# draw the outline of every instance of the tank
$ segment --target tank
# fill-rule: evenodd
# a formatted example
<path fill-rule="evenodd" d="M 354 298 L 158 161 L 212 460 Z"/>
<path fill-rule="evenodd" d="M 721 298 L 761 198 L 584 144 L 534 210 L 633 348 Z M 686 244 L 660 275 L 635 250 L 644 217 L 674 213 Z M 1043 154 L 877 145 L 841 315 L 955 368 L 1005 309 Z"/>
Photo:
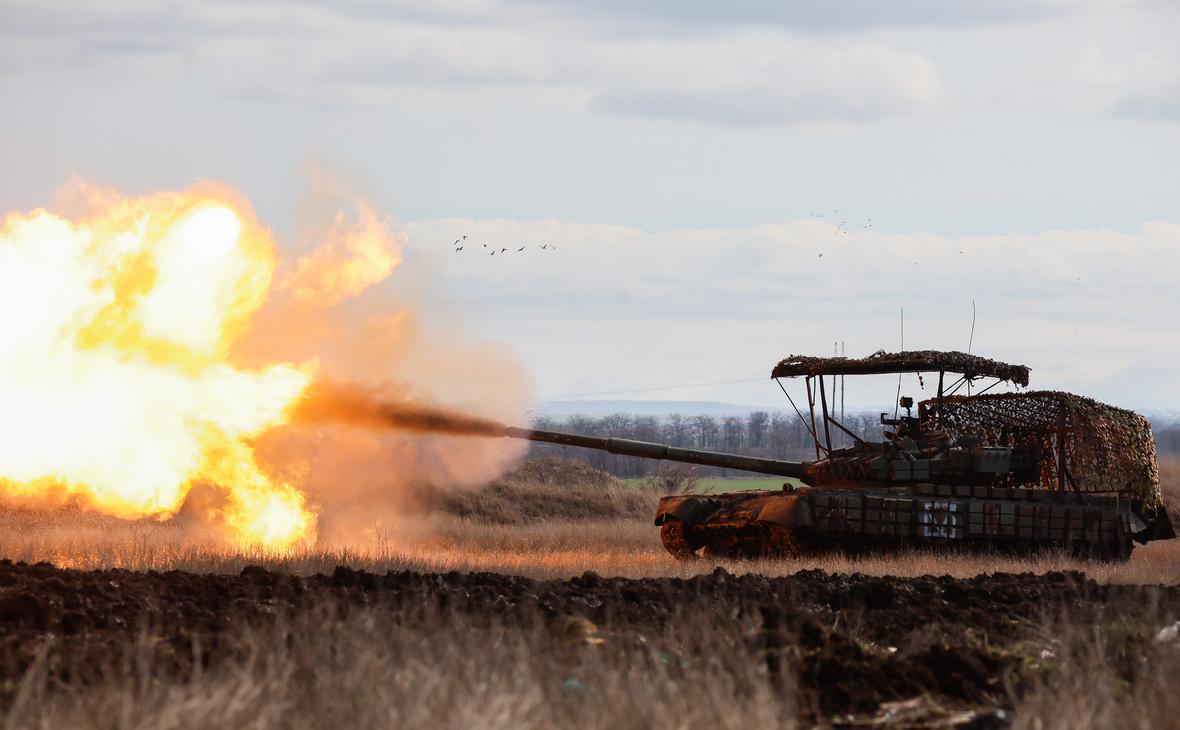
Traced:
<path fill-rule="evenodd" d="M 1081 396 L 1057 391 L 1027 391 L 1029 369 L 959 352 L 911 351 L 856 358 L 791 356 L 779 362 L 770 373 L 794 407 L 794 401 L 780 379 L 803 378 L 808 415 L 796 407 L 814 442 L 816 459 L 798 462 L 681 448 L 618 438 L 601 438 L 531 429 L 507 428 L 510 437 L 606 451 L 616 454 L 726 468 L 789 478 L 780 490 L 665 496 L 658 504 L 654 520 L 666 549 L 677 558 L 690 559 L 703 555 L 737 558 L 784 557 L 829 550 L 893 550 L 907 547 L 938 546 L 1008 552 L 1060 549 L 1085 557 L 1125 561 L 1136 544 L 1176 537 L 1161 495 L 1154 439 L 1148 421 L 1138 414 Z M 828 395 L 845 376 L 907 373 L 937 377 L 936 396 L 915 403 L 910 396 L 900 396 L 892 417 L 882 412 L 880 441 L 860 437 L 847 428 L 828 405 Z M 988 393 L 1000 384 L 1016 390 Z"/>

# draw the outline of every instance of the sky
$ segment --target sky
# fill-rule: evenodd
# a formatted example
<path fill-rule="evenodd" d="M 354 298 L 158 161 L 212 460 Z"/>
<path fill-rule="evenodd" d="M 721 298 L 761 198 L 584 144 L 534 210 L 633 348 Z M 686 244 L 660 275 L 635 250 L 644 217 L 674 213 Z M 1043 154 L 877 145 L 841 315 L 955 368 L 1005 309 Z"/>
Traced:
<path fill-rule="evenodd" d="M 0 211 L 52 205 L 55 190 L 74 174 L 131 193 L 187 187 L 198 179 L 220 180 L 244 192 L 284 245 L 294 245 L 309 162 L 332 166 L 391 215 L 409 238 L 403 274 L 437 291 L 438 306 L 461 316 L 471 336 L 506 343 L 531 371 L 538 399 L 601 398 L 703 400 L 784 405 L 782 394 L 767 378 L 773 363 L 789 353 L 826 354 L 840 341 L 851 356 L 900 346 L 903 309 L 905 347 L 960 349 L 1030 365 L 1034 387 L 1069 389 L 1142 410 L 1180 410 L 1180 293 L 1180 43 L 1180 3 L 1158 0 L 830 0 L 823 2 L 664 0 L 299 0 L 290 2 L 212 0 L 0 1 Z"/>

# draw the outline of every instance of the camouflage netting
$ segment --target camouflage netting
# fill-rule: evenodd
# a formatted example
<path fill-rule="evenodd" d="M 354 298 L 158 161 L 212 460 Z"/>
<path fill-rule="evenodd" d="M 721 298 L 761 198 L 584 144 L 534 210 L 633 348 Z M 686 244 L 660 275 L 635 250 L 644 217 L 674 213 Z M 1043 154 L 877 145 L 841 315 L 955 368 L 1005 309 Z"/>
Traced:
<path fill-rule="evenodd" d="M 863 358 L 798 356 L 793 354 L 779 362 L 772 371 L 771 378 L 847 374 L 875 374 L 943 371 L 962 374 L 971 379 L 982 377 L 993 377 L 1026 387 L 1029 381 L 1029 368 L 1022 365 L 1014 365 L 955 351 L 934 351 L 926 350 L 889 353 L 882 351 Z"/>
<path fill-rule="evenodd" d="M 1144 416 L 1078 395 L 1052 391 L 1026 392 L 947 398 L 939 415 L 934 399 L 924 402 L 938 427 L 960 434 L 976 434 L 984 438 L 984 445 L 1004 446 L 1033 445 L 1041 454 L 1041 488 L 1057 488 L 1056 452 L 1057 434 L 1064 426 L 1067 470 L 1080 492 L 1114 494 L 1141 499 L 1148 507 L 1162 504 L 1155 444 L 1150 424 Z"/>

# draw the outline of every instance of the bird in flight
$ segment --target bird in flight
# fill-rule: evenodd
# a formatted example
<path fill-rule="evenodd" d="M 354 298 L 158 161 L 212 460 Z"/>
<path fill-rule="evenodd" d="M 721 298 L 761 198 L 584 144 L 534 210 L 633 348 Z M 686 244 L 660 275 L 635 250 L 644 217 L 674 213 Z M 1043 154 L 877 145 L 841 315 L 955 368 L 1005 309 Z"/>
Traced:
<path fill-rule="evenodd" d="M 456 252 L 462 251 L 464 247 L 462 246 L 460 246 L 455 249 Z"/>
<path fill-rule="evenodd" d="M 518 250 L 517 248 L 517 252 L 522 252 L 525 248 L 526 247 L 522 245 Z"/>
<path fill-rule="evenodd" d="M 501 251 L 502 252 L 506 252 L 507 250 L 506 248 L 502 248 Z"/>

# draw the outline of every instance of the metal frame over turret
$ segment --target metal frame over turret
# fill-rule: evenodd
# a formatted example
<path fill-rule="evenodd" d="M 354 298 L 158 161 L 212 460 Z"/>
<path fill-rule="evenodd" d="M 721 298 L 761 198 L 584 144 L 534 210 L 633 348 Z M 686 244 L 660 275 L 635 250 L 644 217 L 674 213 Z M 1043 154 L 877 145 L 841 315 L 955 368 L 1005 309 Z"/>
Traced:
<path fill-rule="evenodd" d="M 779 379 L 804 377 L 810 418 L 809 430 L 815 444 L 817 460 L 833 451 L 831 427 L 836 427 L 857 441 L 862 440 L 846 428 L 829 410 L 824 377 L 831 376 L 833 394 L 838 386 L 836 379 L 849 375 L 869 375 L 938 373 L 936 403 L 941 403 L 965 386 L 969 390 L 975 381 L 986 378 L 995 379 L 980 394 L 1006 382 L 1026 388 L 1029 382 L 1030 371 L 1027 366 L 1009 364 L 990 359 L 955 351 L 909 351 L 893 353 L 879 351 L 866 358 L 790 356 L 780 361 L 772 370 L 771 377 L 777 382 L 798 414 L 803 417 Z M 824 438 L 820 440 L 816 409 L 819 405 Z M 946 373 L 960 375 L 953 382 L 946 384 Z"/>

